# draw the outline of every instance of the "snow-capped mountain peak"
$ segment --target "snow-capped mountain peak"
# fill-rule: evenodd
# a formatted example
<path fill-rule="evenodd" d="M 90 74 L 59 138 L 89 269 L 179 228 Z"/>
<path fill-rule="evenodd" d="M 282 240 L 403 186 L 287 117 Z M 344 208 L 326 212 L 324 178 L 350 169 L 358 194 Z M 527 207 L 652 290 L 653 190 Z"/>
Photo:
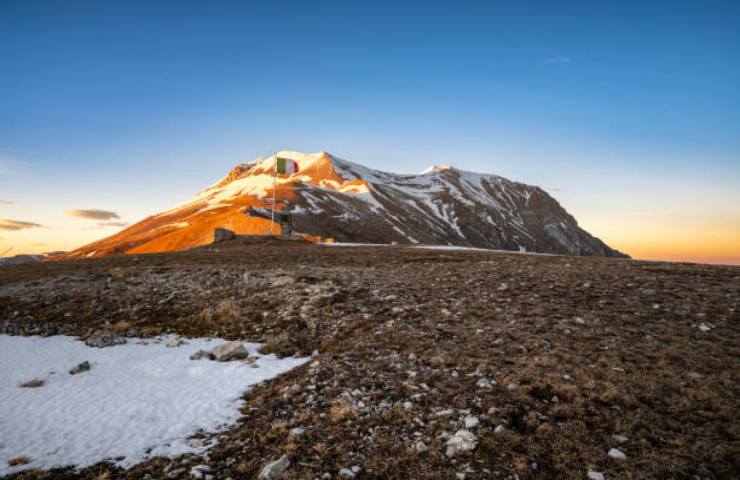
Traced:
<path fill-rule="evenodd" d="M 451 170 L 453 167 L 449 165 L 432 165 L 424 169 L 421 173 L 420 171 L 420 175 L 425 175 L 429 174 L 438 173 Z"/>
<path fill-rule="evenodd" d="M 306 153 L 285 150 L 277 153 L 278 157 L 294 160 L 299 169 L 293 174 L 274 174 L 276 154 L 237 165 L 222 179 L 173 209 L 148 218 L 113 236 L 75 251 L 71 256 L 105 255 L 109 253 L 171 251 L 211 243 L 214 228 L 221 227 L 243 234 L 263 234 L 276 231 L 270 220 L 248 216 L 251 207 L 272 208 L 273 194 L 279 210 L 291 209 L 294 230 L 314 238 L 331 237 L 339 241 L 382 243 L 396 242 L 453 245 L 579 255 L 624 256 L 579 228 L 575 219 L 541 188 L 511 181 L 499 176 L 462 171 L 445 165 L 434 165 L 418 175 L 403 175 L 376 170 L 338 158 L 326 152 Z"/>

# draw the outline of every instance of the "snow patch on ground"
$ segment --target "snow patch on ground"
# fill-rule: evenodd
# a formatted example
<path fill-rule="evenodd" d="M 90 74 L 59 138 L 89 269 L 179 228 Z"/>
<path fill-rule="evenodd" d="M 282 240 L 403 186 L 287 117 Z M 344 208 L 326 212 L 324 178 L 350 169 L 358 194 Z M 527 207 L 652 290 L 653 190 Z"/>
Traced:
<path fill-rule="evenodd" d="M 31 468 L 45 469 L 70 465 L 84 467 L 106 459 L 125 457 L 115 463 L 126 468 L 153 456 L 167 456 L 200 450 L 191 446 L 188 437 L 199 431 L 216 432 L 234 423 L 240 416 L 241 396 L 249 387 L 277 376 L 306 362 L 306 358 L 279 358 L 257 354 L 260 344 L 244 343 L 250 354 L 259 357 L 254 367 L 244 362 L 193 361 L 188 357 L 200 349 L 209 350 L 224 341 L 216 339 L 191 339 L 177 348 L 165 347 L 166 339 L 129 339 L 127 344 L 105 348 L 91 348 L 75 338 L 66 336 L 28 337 L 0 335 L 0 476 Z M 91 363 L 91 370 L 74 375 L 68 371 L 84 361 Z M 29 457 L 29 465 L 9 467 L 7 461 L 19 457 Z M 38 388 L 22 388 L 18 385 L 33 379 L 44 380 L 44 385 Z"/>

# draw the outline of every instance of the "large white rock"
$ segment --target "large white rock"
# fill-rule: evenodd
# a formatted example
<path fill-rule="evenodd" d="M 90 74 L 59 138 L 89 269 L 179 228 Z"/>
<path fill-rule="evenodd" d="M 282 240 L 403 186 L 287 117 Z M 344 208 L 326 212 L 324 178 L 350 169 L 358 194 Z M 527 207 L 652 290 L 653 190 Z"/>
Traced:
<path fill-rule="evenodd" d="M 248 357 L 248 353 L 242 342 L 236 341 L 232 341 L 217 346 L 212 350 L 212 354 L 215 360 L 223 362 L 233 360 L 244 359 Z"/>
<path fill-rule="evenodd" d="M 447 446 L 446 453 L 447 457 L 453 457 L 461 453 L 474 450 L 478 444 L 478 439 L 473 433 L 464 429 L 462 429 L 457 431 L 454 435 L 447 440 L 446 445 Z"/>

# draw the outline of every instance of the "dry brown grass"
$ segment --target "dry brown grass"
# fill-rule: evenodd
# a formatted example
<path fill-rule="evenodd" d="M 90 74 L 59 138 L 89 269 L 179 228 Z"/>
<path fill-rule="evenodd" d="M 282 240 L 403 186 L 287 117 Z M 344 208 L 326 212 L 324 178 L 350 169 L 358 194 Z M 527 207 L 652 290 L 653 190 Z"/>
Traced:
<path fill-rule="evenodd" d="M 356 409 L 345 400 L 341 399 L 334 402 L 330 409 L 330 417 L 332 422 L 336 423 L 341 422 L 347 419 L 356 417 L 357 413 Z"/>

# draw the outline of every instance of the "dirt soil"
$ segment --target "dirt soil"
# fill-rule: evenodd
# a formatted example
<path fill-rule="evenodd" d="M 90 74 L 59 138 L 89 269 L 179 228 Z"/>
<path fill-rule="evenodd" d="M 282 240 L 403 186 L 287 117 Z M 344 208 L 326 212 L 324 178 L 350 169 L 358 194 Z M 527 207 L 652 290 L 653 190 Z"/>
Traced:
<path fill-rule="evenodd" d="M 0 333 L 19 335 L 67 334 L 85 337 L 100 329 L 137 337 L 173 333 L 185 336 L 211 336 L 265 342 L 264 352 L 283 355 L 319 353 L 313 361 L 245 393 L 244 417 L 231 430 L 216 437 L 206 457 L 155 458 L 125 471 L 105 462 L 76 472 L 70 469 L 16 474 L 13 479 L 190 478 L 190 467 L 206 463 L 215 479 L 255 479 L 265 464 L 286 454 L 291 462 L 283 478 L 512 478 L 586 478 L 589 470 L 603 473 L 607 479 L 668 478 L 726 479 L 740 477 L 740 316 L 740 268 L 732 267 L 493 252 L 429 250 L 398 246 L 350 248 L 272 241 L 257 244 L 239 239 L 185 252 L 123 256 L 0 267 Z M 447 440 L 461 429 L 475 435 L 474 449 L 447 456 Z M 625 460 L 608 456 L 612 447 L 626 454 Z"/>

